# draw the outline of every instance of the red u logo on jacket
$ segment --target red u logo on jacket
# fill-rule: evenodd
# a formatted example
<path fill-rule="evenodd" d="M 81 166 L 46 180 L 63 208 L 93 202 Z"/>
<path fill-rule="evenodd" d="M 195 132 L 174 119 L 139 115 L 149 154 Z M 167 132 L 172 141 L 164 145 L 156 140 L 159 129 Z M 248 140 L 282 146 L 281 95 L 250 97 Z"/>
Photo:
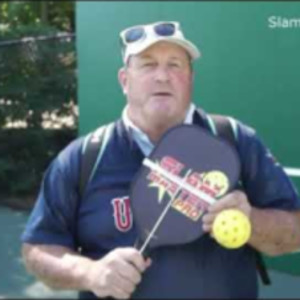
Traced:
<path fill-rule="evenodd" d="M 114 219 L 115 225 L 118 230 L 122 232 L 125 232 L 131 229 L 132 225 L 132 213 L 130 207 L 130 201 L 128 196 L 125 197 L 112 199 L 112 203 L 114 212 Z"/>

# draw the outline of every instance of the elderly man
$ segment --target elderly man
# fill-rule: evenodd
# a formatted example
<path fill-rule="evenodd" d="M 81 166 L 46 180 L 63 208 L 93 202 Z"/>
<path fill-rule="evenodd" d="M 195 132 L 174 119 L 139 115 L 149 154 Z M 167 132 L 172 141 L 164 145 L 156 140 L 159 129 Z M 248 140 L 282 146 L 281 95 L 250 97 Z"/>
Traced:
<path fill-rule="evenodd" d="M 152 251 L 149 258 L 144 258 L 133 246 L 137 238 L 128 197 L 130 184 L 142 161 L 151 151 L 156 143 L 168 129 L 181 123 L 197 124 L 209 130 L 211 117 L 192 103 L 193 73 L 192 62 L 200 56 L 198 48 L 185 38 L 178 22 L 160 22 L 131 27 L 121 32 L 122 50 L 124 65 L 119 72 L 119 79 L 127 104 L 120 119 L 107 127 L 101 151 L 91 177 L 81 198 L 79 193 L 80 161 L 90 136 L 78 138 L 65 148 L 52 163 L 45 174 L 38 199 L 22 237 L 24 257 L 28 270 L 52 288 L 79 290 L 81 298 L 112 297 L 122 299 L 135 298 L 254 298 L 258 296 L 254 248 L 269 255 L 278 255 L 300 248 L 300 202 L 295 189 L 281 167 L 275 160 L 252 129 L 241 122 L 230 119 L 237 138 L 237 148 L 242 166 L 241 179 L 244 188 L 230 193 L 211 206 L 203 218 L 203 228 L 208 233 L 192 243 L 182 245 L 162 247 Z M 253 230 L 248 244 L 236 250 L 229 250 L 219 246 L 210 234 L 213 221 L 216 215 L 226 208 L 237 208 L 249 217 Z"/>

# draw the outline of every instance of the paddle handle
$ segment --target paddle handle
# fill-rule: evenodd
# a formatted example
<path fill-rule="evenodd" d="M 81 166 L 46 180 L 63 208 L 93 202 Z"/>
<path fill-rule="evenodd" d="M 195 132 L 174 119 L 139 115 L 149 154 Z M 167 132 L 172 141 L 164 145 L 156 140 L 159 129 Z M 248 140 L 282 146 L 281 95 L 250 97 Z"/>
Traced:
<path fill-rule="evenodd" d="M 178 193 L 182 188 L 179 184 L 175 192 L 172 197 L 169 201 L 167 205 L 165 207 L 163 211 L 160 215 L 153 227 L 151 231 L 148 235 L 146 239 L 140 249 L 139 251 L 142 255 L 145 250 L 147 246 L 153 237 L 158 228 L 159 227 L 168 211 L 176 197 Z M 184 182 L 191 172 L 191 170 L 189 170 L 185 175 L 183 179 L 180 179 Z M 150 162 L 152 163 L 151 160 Z"/>

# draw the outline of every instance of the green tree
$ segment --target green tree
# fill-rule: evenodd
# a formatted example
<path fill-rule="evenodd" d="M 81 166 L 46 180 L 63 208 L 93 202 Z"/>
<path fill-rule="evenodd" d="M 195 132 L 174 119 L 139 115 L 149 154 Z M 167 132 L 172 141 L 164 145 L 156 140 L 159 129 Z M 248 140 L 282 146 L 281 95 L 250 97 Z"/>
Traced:
<path fill-rule="evenodd" d="M 77 117 L 74 111 L 77 102 L 76 93 L 76 56 L 74 38 L 55 38 L 63 34 L 74 34 L 74 2 L 56 1 L 41 2 L 35 1 L 2 1 L 0 6 L 0 142 L 0 200 L 8 198 L 1 195 L 23 195 L 35 193 L 45 168 L 49 162 L 65 144 L 76 136 L 77 124 Z M 53 115 L 59 117 L 68 116 L 73 118 L 73 125 L 63 124 L 57 118 L 52 122 L 64 125 L 57 130 L 44 129 L 43 122 L 47 116 L 50 121 Z M 27 129 L 7 129 L 8 124 L 17 121 L 27 122 Z"/>
<path fill-rule="evenodd" d="M 57 1 L 41 2 L 23 1 L 25 2 L 1 2 L 0 7 L 0 121 L 0 127 L 12 121 L 21 120 L 26 121 L 29 127 L 37 128 L 41 126 L 44 113 L 50 114 L 54 112 L 59 116 L 73 114 L 76 102 L 76 60 L 74 39 L 45 39 L 49 37 L 54 37 L 62 32 L 73 30 L 74 16 L 74 3 Z M 45 36 L 43 41 L 33 40 L 29 42 L 21 41 L 22 38 L 34 37 Z"/>
<path fill-rule="evenodd" d="M 45 25 L 50 24 L 60 30 L 74 31 L 74 1 L 2 1 L 0 4 L 0 23 L 5 24 L 9 24 L 9 26 L 14 27 L 29 25 L 34 25 L 43 24 Z"/>

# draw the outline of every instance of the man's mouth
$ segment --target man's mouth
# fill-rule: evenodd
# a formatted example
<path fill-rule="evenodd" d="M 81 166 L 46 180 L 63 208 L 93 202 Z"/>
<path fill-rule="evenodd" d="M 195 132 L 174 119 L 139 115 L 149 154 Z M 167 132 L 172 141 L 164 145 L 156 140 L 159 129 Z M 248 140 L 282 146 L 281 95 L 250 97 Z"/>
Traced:
<path fill-rule="evenodd" d="M 158 92 L 156 93 L 152 94 L 155 96 L 172 96 L 172 94 L 168 92 Z"/>

